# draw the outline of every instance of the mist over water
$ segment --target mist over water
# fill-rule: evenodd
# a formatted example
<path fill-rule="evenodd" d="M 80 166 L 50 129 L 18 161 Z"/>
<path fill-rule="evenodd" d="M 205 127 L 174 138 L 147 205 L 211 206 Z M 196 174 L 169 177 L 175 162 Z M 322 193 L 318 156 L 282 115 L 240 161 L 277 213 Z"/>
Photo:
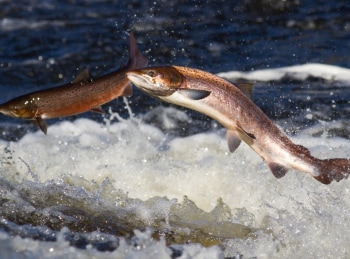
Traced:
<path fill-rule="evenodd" d="M 345 258 L 349 256 L 349 180 L 325 186 L 301 172 L 291 171 L 281 179 L 274 178 L 261 158 L 243 144 L 232 154 L 228 152 L 224 129 L 214 121 L 198 113 L 159 102 L 135 89 L 132 98 L 120 98 L 104 106 L 105 115 L 90 113 L 48 121 L 49 127 L 46 136 L 29 122 L 1 116 L 0 219 L 0 258 L 285 258 L 306 257 L 327 258 Z M 298 144 L 304 145 L 317 158 L 350 157 L 349 124 L 350 77 L 348 49 L 350 36 L 349 7 L 346 1 L 235 1 L 123 1 L 46 1 L 32 0 L 22 3 L 0 1 L 0 103 L 29 92 L 70 82 L 83 69 L 88 68 L 94 78 L 117 69 L 127 62 L 128 33 L 133 30 L 140 49 L 149 59 L 149 65 L 176 65 L 189 66 L 220 74 L 229 80 L 254 82 L 253 101 Z"/>

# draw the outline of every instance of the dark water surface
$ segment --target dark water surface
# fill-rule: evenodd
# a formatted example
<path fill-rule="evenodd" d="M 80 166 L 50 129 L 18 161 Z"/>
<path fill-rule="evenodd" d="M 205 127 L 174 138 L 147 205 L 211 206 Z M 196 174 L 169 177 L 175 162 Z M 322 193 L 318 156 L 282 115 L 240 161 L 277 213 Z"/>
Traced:
<path fill-rule="evenodd" d="M 350 23 L 348 16 L 350 9 L 347 1 L 269 1 L 259 0 L 223 1 L 63 1 L 40 1 L 32 0 L 19 3 L 11 1 L 0 1 L 0 50 L 1 102 L 20 94 L 69 82 L 77 73 L 77 69 L 89 68 L 92 76 L 99 76 L 116 69 L 127 60 L 128 32 L 134 31 L 142 51 L 149 57 L 149 65 L 172 64 L 195 67 L 214 72 L 233 70 L 248 71 L 254 69 L 269 68 L 314 62 L 348 67 L 350 59 L 349 55 Z"/>

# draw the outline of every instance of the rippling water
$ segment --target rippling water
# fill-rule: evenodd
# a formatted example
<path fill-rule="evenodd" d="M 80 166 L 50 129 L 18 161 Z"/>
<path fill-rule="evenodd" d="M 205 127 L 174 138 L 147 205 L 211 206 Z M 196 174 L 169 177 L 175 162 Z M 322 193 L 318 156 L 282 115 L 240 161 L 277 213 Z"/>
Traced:
<path fill-rule="evenodd" d="M 184 109 L 163 104 L 135 89 L 134 95 L 127 100 L 120 98 L 104 106 L 106 116 L 90 113 L 49 121 L 48 136 L 44 135 L 28 122 L 1 116 L 0 216 L 0 253 L 2 258 L 84 258 L 95 257 L 193 258 L 248 257 L 269 258 L 314 257 L 348 256 L 350 243 L 347 233 L 350 207 L 348 181 L 328 186 L 321 185 L 309 177 L 294 171 L 278 181 L 273 177 L 259 157 L 245 146 L 233 154 L 228 153 L 221 127 L 204 116 Z M 127 60 L 128 32 L 134 31 L 140 49 L 148 56 L 150 65 L 171 64 L 195 67 L 216 73 L 229 71 L 221 75 L 233 81 L 254 81 L 253 101 L 260 107 L 297 142 L 306 146 L 318 157 L 349 157 L 350 126 L 349 122 L 350 74 L 345 68 L 349 67 L 350 9 L 347 1 L 269 1 L 259 0 L 221 1 L 27 1 L 20 3 L 5 0 L 0 2 L 0 102 L 28 92 L 67 83 L 82 69 L 88 68 L 94 78 L 116 69 Z"/>

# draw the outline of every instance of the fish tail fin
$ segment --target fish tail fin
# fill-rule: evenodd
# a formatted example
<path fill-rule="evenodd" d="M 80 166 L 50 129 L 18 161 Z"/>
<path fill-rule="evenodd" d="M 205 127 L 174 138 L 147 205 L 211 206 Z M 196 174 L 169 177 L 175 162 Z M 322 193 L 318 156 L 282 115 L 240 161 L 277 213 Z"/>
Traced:
<path fill-rule="evenodd" d="M 334 180 L 338 182 L 343 179 L 349 178 L 348 177 L 350 173 L 350 160 L 348 159 L 340 158 L 336 158 L 334 159 L 330 159 L 320 160 L 320 165 L 318 170 L 319 174 L 318 176 L 313 177 L 324 184 L 329 184 Z"/>
<path fill-rule="evenodd" d="M 128 63 L 126 66 L 127 70 L 137 69 L 142 68 L 146 66 L 148 62 L 148 60 L 139 50 L 137 46 L 135 38 L 133 32 L 130 33 L 129 58 Z"/>

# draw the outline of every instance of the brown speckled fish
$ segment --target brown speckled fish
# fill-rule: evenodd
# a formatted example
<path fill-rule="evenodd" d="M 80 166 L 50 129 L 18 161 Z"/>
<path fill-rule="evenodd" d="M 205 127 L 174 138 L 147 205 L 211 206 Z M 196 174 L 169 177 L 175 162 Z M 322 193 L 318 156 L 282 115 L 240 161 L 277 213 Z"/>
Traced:
<path fill-rule="evenodd" d="M 312 156 L 307 148 L 293 143 L 239 88 L 246 87 L 248 84 L 233 84 L 217 76 L 200 70 L 184 67 L 170 66 L 166 67 L 157 67 L 134 70 L 126 73 L 132 83 L 147 93 L 167 102 L 183 106 L 205 114 L 222 124 L 227 130 L 228 145 L 231 152 L 236 151 L 242 140 L 263 158 L 276 178 L 284 177 L 289 168 L 308 173 L 323 184 L 328 184 L 333 180 L 339 181 L 343 178 L 347 178 L 350 172 L 350 160 L 341 158 L 321 160 Z"/>
<path fill-rule="evenodd" d="M 126 72 L 132 69 L 142 68 L 147 65 L 147 59 L 140 52 L 137 47 L 133 33 L 130 34 L 129 60 L 126 66 L 121 67 L 116 71 L 96 79 L 92 79 L 89 75 L 87 70 L 82 71 L 71 83 L 60 86 L 39 91 L 20 96 L 0 105 L 0 113 L 17 118 L 33 120 L 37 123 L 42 131 L 46 134 L 47 130 L 47 126 L 44 119 L 61 117 L 73 115 L 89 111 L 104 113 L 100 106 L 120 96 L 132 96 L 132 90 L 131 84 L 126 76 Z"/>

